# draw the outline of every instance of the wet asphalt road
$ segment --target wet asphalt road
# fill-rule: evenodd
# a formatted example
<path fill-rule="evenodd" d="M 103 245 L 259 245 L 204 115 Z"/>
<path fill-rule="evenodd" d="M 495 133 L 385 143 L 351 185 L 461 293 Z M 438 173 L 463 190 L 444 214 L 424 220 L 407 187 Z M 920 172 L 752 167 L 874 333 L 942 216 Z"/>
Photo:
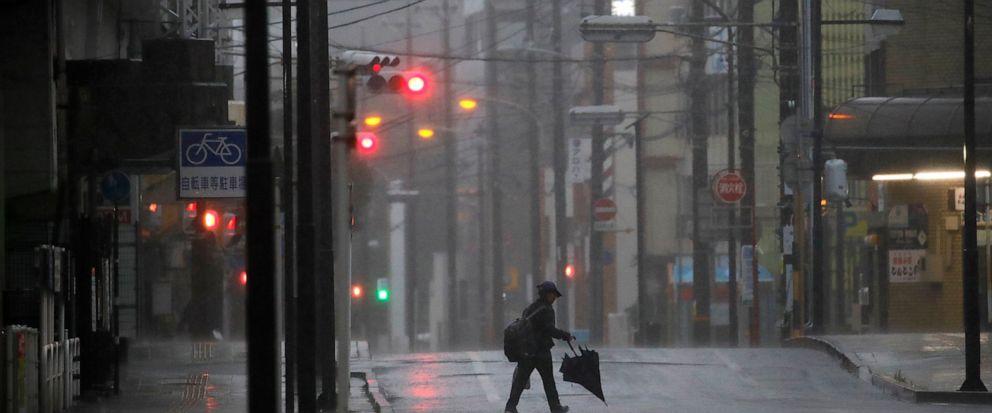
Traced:
<path fill-rule="evenodd" d="M 563 404 L 571 406 L 572 412 L 897 412 L 990 412 L 991 406 L 916 404 L 895 399 L 842 370 L 837 361 L 824 354 L 812 350 L 775 348 L 755 349 L 607 349 L 601 351 L 603 381 L 608 407 L 578 385 L 563 383 L 557 370 L 564 350 L 559 346 L 554 349 L 556 378 Z M 500 351 L 379 356 L 370 363 L 396 412 L 501 412 L 509 391 L 513 364 L 507 362 Z M 531 379 L 532 389 L 525 391 L 518 408 L 521 413 L 549 411 L 539 377 L 535 372 Z"/>

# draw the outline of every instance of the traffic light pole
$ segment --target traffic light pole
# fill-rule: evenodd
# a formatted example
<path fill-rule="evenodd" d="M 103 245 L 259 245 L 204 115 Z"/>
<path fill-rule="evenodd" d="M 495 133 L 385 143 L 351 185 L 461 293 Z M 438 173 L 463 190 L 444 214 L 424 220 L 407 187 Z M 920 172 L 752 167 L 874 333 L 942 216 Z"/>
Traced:
<path fill-rule="evenodd" d="M 496 105 L 486 105 L 487 125 L 487 130 L 489 137 L 489 153 L 490 169 L 489 174 L 490 198 L 492 202 L 492 219 L 490 227 L 492 244 L 492 268 L 491 291 L 493 324 L 491 332 L 493 342 L 497 341 L 500 330 L 504 327 L 503 316 L 503 271 L 502 196 L 501 186 L 499 182 L 500 170 L 501 147 L 499 125 L 499 113 Z M 486 20 L 485 43 L 489 49 L 487 55 L 491 58 L 497 57 L 498 50 L 497 45 L 498 28 L 495 7 L 492 1 L 485 1 Z M 497 62 L 490 59 L 486 63 L 486 96 L 490 99 L 498 99 L 498 71 Z"/>
<path fill-rule="evenodd" d="M 564 86 L 564 77 L 561 59 L 555 59 L 552 63 L 552 90 L 551 103 L 553 116 L 552 131 L 554 182 L 554 193 L 555 217 L 554 228 L 556 272 L 554 278 L 559 279 L 559 284 L 568 287 L 568 280 L 564 273 L 568 258 L 568 233 L 566 211 L 566 193 L 567 143 L 565 135 L 563 90 Z M 551 0 L 552 16 L 552 22 L 551 41 L 554 52 L 559 56 L 563 54 L 562 39 L 562 7 L 561 0 Z M 568 304 L 559 307 L 559 318 L 565 328 L 572 328 L 569 324 L 570 317 Z"/>
<path fill-rule="evenodd" d="M 311 0 L 297 0 L 297 39 L 298 43 L 297 78 L 298 124 L 297 159 L 298 190 L 297 195 L 298 210 L 297 233 L 297 281 L 298 293 L 296 304 L 297 377 L 296 377 L 298 405 L 299 412 L 316 412 L 316 385 L 317 381 L 316 358 L 316 279 L 314 271 L 315 233 L 314 223 L 313 178 L 313 165 L 311 155 L 314 150 L 313 124 L 312 120 L 314 112 L 312 98 L 317 85 L 311 82 L 311 74 L 314 69 L 311 63 Z"/>
<path fill-rule="evenodd" d="M 295 194 L 293 116 L 293 65 L 292 0 L 282 0 L 282 32 L 283 104 L 283 152 L 282 201 L 284 222 L 283 226 L 284 256 L 284 284 L 283 289 L 285 366 L 285 404 L 284 408 L 286 413 L 295 413 L 296 367 L 296 324 L 295 299 L 296 295 L 295 252 Z"/>
<path fill-rule="evenodd" d="M 277 305 L 275 269 L 275 239 L 273 171 L 271 155 L 269 89 L 268 26 L 266 4 L 263 0 L 247 0 L 245 12 L 246 40 L 246 87 L 248 156 L 247 169 L 247 221 L 249 229 L 246 256 L 248 274 L 256 274 L 246 286 L 248 369 L 248 411 L 254 413 L 278 411 L 280 406 L 280 378 L 277 321 Z"/>
<path fill-rule="evenodd" d="M 701 202 L 700 197 L 707 196 L 709 183 L 708 174 L 708 138 L 709 130 L 707 120 L 708 108 L 706 99 L 708 91 L 705 84 L 705 68 L 707 53 L 705 42 L 707 28 L 703 26 L 694 26 L 687 29 L 693 36 L 691 43 L 692 52 L 688 85 L 690 93 L 692 163 L 692 232 L 693 254 L 693 293 L 695 308 L 693 319 L 693 344 L 697 346 L 707 346 L 710 342 L 710 246 L 708 241 L 703 239 Z M 693 1 L 691 7 L 692 21 L 704 21 L 704 4 L 699 1 Z"/>
<path fill-rule="evenodd" d="M 351 301 L 349 293 L 351 284 L 351 258 L 350 254 L 351 236 L 349 180 L 349 143 L 355 140 L 355 131 L 353 122 L 356 112 L 356 74 L 354 68 L 346 67 L 339 62 L 335 71 L 339 83 L 338 92 L 338 107 L 333 117 L 337 122 L 337 130 L 332 136 L 331 154 L 333 155 L 332 190 L 332 210 L 334 234 L 333 249 L 335 300 L 336 308 L 334 312 L 337 342 L 337 372 L 336 383 L 338 383 L 336 407 L 338 411 L 347 412 L 350 393 L 348 386 L 350 381 L 349 372 L 351 316 Z"/>
<path fill-rule="evenodd" d="M 982 381 L 980 368 L 981 358 L 979 288 L 978 266 L 976 192 L 976 162 L 975 99 L 974 0 L 965 0 L 964 12 L 964 133 L 965 207 L 964 217 L 963 282 L 963 310 L 965 334 L 965 380 L 959 391 L 975 391 L 986 392 L 987 388 Z"/>
<path fill-rule="evenodd" d="M 457 185 L 455 177 L 457 170 L 457 136 L 453 132 L 453 121 L 452 106 L 454 98 L 454 77 L 452 64 L 444 64 L 443 70 L 444 96 L 444 125 L 445 129 L 444 138 L 444 152 L 446 167 L 445 173 L 446 199 L 446 260 L 447 267 L 446 274 L 449 288 L 448 297 L 451 306 L 448 319 L 447 342 L 449 349 L 454 349 L 458 344 L 458 339 L 455 334 L 458 330 L 458 314 L 462 314 L 468 309 L 458 308 L 459 298 L 456 253 L 457 255 L 457 232 L 458 202 Z M 443 6 L 442 39 L 443 55 L 450 55 L 450 33 L 451 25 L 449 0 L 443 0 Z"/>
<path fill-rule="evenodd" d="M 540 139 L 544 136 L 540 133 L 537 122 L 531 122 L 528 132 L 529 157 L 530 197 L 530 233 L 531 273 L 535 283 L 539 280 L 544 280 L 542 261 L 543 252 L 541 239 L 542 231 L 541 219 L 542 215 L 541 199 L 544 195 L 541 184 L 543 179 L 540 166 Z M 533 60 L 533 54 L 528 53 L 527 70 L 527 82 L 528 112 L 534 114 L 537 108 L 537 75 L 536 64 Z M 535 23 L 536 13 L 535 6 L 536 0 L 527 0 L 527 20 L 526 24 L 527 38 L 531 44 L 535 44 Z M 532 288 L 525 284 L 525 288 Z"/>
<path fill-rule="evenodd" d="M 603 279 L 604 275 L 603 254 L 603 233 L 594 229 L 590 232 L 589 257 L 590 268 L 588 272 L 590 283 L 588 290 L 591 295 L 591 303 L 589 319 L 591 342 L 595 344 L 604 344 L 604 330 Z M 605 156 L 604 149 L 605 140 L 603 126 L 599 124 L 591 127 L 591 162 L 589 224 L 595 221 L 593 204 L 603 196 L 603 165 Z M 605 80 L 604 43 L 594 43 L 592 49 L 592 72 L 591 77 L 592 83 L 593 105 L 602 105 L 605 100 Z M 605 0 L 596 0 L 594 7 L 594 13 L 598 15 L 608 14 L 607 6 Z"/>
<path fill-rule="evenodd" d="M 409 197 L 406 203 L 406 254 L 407 262 L 406 281 L 403 292 L 405 299 L 405 335 L 408 341 L 408 348 L 411 352 L 416 350 L 416 302 L 419 283 L 418 274 L 417 209 L 418 197 Z M 417 190 L 416 183 L 416 170 L 417 154 L 415 146 L 417 140 L 416 132 L 414 105 L 407 101 L 408 116 L 407 127 L 407 189 L 413 191 Z M 408 63 L 412 63 L 413 48 L 412 17 L 412 11 L 407 8 L 406 17 L 406 51 Z"/>
<path fill-rule="evenodd" d="M 314 69 L 311 76 L 313 119 L 313 150 L 310 154 L 314 171 L 313 191 L 316 195 L 314 210 L 319 211 L 329 207 L 333 209 L 334 201 L 331 192 L 332 181 L 331 172 L 330 66 L 328 43 L 327 1 L 311 1 L 311 63 Z M 317 356 L 320 372 L 321 389 L 318 404 L 324 409 L 336 407 L 336 381 L 334 351 L 335 335 L 337 330 L 335 316 L 335 295 L 334 240 L 335 228 L 330 217 L 315 214 L 316 227 L 315 240 L 315 272 L 319 294 L 318 311 L 320 323 L 317 324 L 318 338 Z"/>

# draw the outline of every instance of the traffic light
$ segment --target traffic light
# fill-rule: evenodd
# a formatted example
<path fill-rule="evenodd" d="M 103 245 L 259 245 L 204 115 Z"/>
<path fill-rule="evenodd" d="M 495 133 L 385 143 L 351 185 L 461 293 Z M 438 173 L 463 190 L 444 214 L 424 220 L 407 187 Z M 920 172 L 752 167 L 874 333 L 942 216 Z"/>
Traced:
<path fill-rule="evenodd" d="M 390 295 L 388 279 L 386 278 L 378 278 L 376 285 L 376 297 L 377 301 L 384 302 L 389 301 Z"/>
<path fill-rule="evenodd" d="M 429 128 L 420 128 L 417 132 L 418 136 L 422 139 L 426 140 L 430 139 L 434 137 L 435 132 L 433 129 Z"/>
<path fill-rule="evenodd" d="M 366 155 L 370 155 L 375 152 L 378 146 L 378 139 L 376 134 L 371 132 L 357 132 L 354 144 L 359 153 Z"/>
<path fill-rule="evenodd" d="M 379 126 L 382 122 L 382 117 L 377 115 L 369 115 L 371 116 L 366 116 L 364 119 L 364 124 L 369 127 L 374 127 L 372 128 Z"/>
<path fill-rule="evenodd" d="M 472 111 L 477 108 L 478 103 L 476 99 L 468 98 L 463 98 L 459 100 L 459 107 L 466 111 Z"/>
<path fill-rule="evenodd" d="M 356 284 L 352 286 L 352 290 L 351 294 L 353 299 L 361 299 L 364 293 L 364 291 L 361 285 L 360 284 Z"/>
<path fill-rule="evenodd" d="M 209 231 L 213 231 L 217 229 L 219 225 L 220 220 L 216 211 L 212 210 L 207 210 L 202 218 L 202 222 L 203 228 Z"/>
<path fill-rule="evenodd" d="M 340 59 L 346 64 L 355 67 L 359 72 L 376 74 L 386 67 L 394 67 L 399 65 L 400 61 L 398 56 L 365 51 L 349 50 L 344 52 L 340 55 Z"/>
<path fill-rule="evenodd" d="M 243 270 L 242 270 L 239 275 L 239 281 L 242 286 L 246 286 L 248 281 L 247 272 Z"/>
<path fill-rule="evenodd" d="M 575 267 L 571 264 L 566 264 L 564 268 L 564 273 L 565 277 L 569 279 L 573 279 L 575 276 Z"/>
<path fill-rule="evenodd" d="M 425 72 L 416 70 L 412 71 L 383 70 L 379 72 L 373 72 L 369 76 L 366 82 L 366 86 L 371 93 L 381 93 L 402 94 L 409 98 L 415 98 L 425 96 L 429 94 L 431 83 L 429 76 Z"/>

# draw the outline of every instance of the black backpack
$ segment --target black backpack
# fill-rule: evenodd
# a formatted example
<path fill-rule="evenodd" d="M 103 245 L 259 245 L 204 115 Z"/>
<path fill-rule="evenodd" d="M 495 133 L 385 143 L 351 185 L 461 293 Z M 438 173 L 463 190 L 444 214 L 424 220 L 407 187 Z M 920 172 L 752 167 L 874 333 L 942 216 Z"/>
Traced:
<path fill-rule="evenodd" d="M 517 362 L 527 358 L 531 358 L 535 356 L 538 350 L 537 338 L 532 326 L 530 319 L 536 314 L 541 312 L 544 308 L 543 306 L 526 316 L 518 318 L 506 327 L 504 331 L 504 353 L 509 362 Z"/>

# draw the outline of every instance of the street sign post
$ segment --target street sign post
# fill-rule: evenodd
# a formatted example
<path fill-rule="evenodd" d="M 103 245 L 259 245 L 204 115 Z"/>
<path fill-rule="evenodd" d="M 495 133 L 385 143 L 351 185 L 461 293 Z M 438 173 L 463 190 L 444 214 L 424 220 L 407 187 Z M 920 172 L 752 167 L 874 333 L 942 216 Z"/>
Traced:
<path fill-rule="evenodd" d="M 748 190 L 747 183 L 739 171 L 735 170 L 727 169 L 719 172 L 715 175 L 712 181 L 712 189 L 715 199 L 720 202 L 727 204 L 736 204 L 746 195 Z"/>
<path fill-rule="evenodd" d="M 594 217 L 593 228 L 596 231 L 613 231 L 616 225 L 615 220 L 617 209 L 616 205 L 613 200 L 606 198 L 599 198 L 593 205 L 593 219 Z"/>
<path fill-rule="evenodd" d="M 247 159 L 246 134 L 244 129 L 230 128 L 205 128 L 201 129 L 179 129 L 178 134 L 178 194 L 180 199 L 187 198 L 240 198 L 245 196 L 247 187 L 245 169 Z"/>

